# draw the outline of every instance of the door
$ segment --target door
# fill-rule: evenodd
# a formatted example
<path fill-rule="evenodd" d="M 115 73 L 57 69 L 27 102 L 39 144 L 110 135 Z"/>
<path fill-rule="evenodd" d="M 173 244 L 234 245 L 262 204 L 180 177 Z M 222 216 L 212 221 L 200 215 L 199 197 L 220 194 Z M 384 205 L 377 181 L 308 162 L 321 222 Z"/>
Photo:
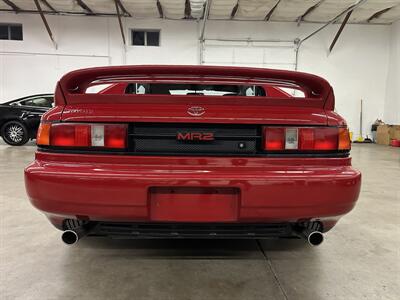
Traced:
<path fill-rule="evenodd" d="M 202 52 L 202 64 L 209 65 L 245 66 L 252 67 L 257 67 L 290 70 L 295 70 L 296 66 L 296 59 L 295 46 L 294 42 L 280 42 L 244 41 L 226 41 L 206 40 L 203 45 Z"/>
<path fill-rule="evenodd" d="M 32 136 L 35 136 L 40 123 L 41 116 L 48 110 L 53 106 L 53 96 L 49 95 L 40 95 L 36 96 L 30 97 L 20 101 L 15 105 L 15 109 L 18 109 L 20 112 L 20 117 L 25 123 L 29 128 Z"/>

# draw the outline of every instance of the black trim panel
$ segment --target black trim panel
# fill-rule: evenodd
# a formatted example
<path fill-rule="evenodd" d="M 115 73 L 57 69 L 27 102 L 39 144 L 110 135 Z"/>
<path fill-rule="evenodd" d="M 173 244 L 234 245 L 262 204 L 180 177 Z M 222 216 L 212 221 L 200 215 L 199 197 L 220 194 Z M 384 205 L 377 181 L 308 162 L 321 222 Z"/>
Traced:
<path fill-rule="evenodd" d="M 224 153 L 220 154 L 216 153 L 161 153 L 157 152 L 149 153 L 136 153 L 122 152 L 119 150 L 76 149 L 66 148 L 53 148 L 38 146 L 38 151 L 48 153 L 73 154 L 106 155 L 136 156 L 175 156 L 196 157 L 200 156 L 211 157 L 281 157 L 304 158 L 310 157 L 321 158 L 344 158 L 349 157 L 350 153 L 349 151 L 335 152 L 318 152 L 296 153 L 285 153 L 281 152 L 271 153 L 259 153 L 255 154 L 237 153 Z"/>
<path fill-rule="evenodd" d="M 285 237 L 294 237 L 294 232 L 293 228 L 294 224 L 288 223 L 270 223 L 266 224 L 254 223 L 137 223 L 103 222 L 98 222 L 89 235 L 96 236 L 106 236 L 117 239 L 125 239 L 148 238 L 154 239 L 159 238 L 201 238 L 206 239 L 219 238 L 251 239 L 262 238 Z"/>

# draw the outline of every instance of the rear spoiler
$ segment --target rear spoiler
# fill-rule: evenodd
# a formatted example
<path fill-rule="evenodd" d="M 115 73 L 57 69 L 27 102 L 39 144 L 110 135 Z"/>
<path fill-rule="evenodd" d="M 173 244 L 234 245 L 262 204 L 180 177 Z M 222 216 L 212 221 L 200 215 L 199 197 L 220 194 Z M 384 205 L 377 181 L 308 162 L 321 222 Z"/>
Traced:
<path fill-rule="evenodd" d="M 167 78 L 183 80 L 187 78 L 211 79 L 219 81 L 236 81 L 245 82 L 250 84 L 261 83 L 268 83 L 289 86 L 295 86 L 306 92 L 306 99 L 320 100 L 325 108 L 329 108 L 333 109 L 334 103 L 332 88 L 326 80 L 320 77 L 310 74 L 299 72 L 259 68 L 237 67 L 232 67 L 189 65 L 142 65 L 138 66 L 123 66 L 101 67 L 82 69 L 70 72 L 63 76 L 57 85 L 55 101 L 57 105 L 85 102 L 83 97 L 91 95 L 85 94 L 86 89 L 95 82 L 107 83 L 136 80 L 146 78 Z M 99 98 L 108 96 L 97 94 Z M 136 95 L 129 95 L 129 97 L 139 97 Z"/>

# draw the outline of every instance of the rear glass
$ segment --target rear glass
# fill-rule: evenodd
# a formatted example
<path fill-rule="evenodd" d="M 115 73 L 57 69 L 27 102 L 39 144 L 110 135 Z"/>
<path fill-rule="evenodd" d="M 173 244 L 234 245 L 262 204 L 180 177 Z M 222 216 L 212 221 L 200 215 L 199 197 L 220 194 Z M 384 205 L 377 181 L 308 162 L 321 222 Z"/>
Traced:
<path fill-rule="evenodd" d="M 238 85 L 206 84 L 201 84 L 185 83 L 181 84 L 161 83 L 131 83 L 126 86 L 125 93 L 128 94 L 133 94 L 172 95 L 178 95 L 221 96 L 266 96 L 266 92 L 263 87 L 254 85 Z"/>
<path fill-rule="evenodd" d="M 186 80 L 162 79 L 154 78 L 153 80 L 143 79 L 138 79 L 137 81 L 125 80 L 122 78 L 109 79 L 103 79 L 90 83 L 86 88 L 84 93 L 89 94 L 116 95 L 121 95 L 144 96 L 148 95 L 157 96 L 164 96 L 166 95 L 179 97 L 182 96 L 206 96 L 210 97 L 219 96 L 240 97 L 277 98 L 284 99 L 305 98 L 309 97 L 314 98 L 318 97 L 305 88 L 298 86 L 290 82 L 262 82 L 258 81 L 252 82 L 239 82 L 224 80 L 202 81 Z"/>

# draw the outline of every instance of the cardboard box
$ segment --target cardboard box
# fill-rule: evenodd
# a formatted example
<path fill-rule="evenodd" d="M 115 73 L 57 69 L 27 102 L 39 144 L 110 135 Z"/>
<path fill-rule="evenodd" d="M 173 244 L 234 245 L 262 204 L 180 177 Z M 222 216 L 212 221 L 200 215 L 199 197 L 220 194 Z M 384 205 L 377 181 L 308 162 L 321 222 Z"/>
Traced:
<path fill-rule="evenodd" d="M 400 140 L 400 125 L 379 125 L 377 129 L 376 138 L 376 142 L 377 144 L 386 145 L 390 145 L 392 139 Z"/>
<path fill-rule="evenodd" d="M 377 129 L 376 138 L 376 143 L 382 145 L 390 145 L 390 136 L 391 126 L 389 125 L 379 125 Z"/>

